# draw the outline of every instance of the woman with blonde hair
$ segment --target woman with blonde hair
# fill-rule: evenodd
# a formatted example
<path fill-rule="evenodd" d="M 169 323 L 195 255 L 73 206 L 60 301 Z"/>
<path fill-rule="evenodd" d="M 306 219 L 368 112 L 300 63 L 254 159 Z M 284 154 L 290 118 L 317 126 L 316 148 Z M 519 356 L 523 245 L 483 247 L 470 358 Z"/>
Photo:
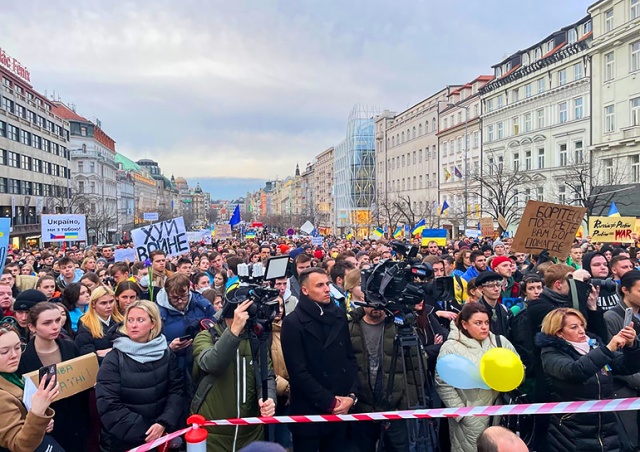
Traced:
<path fill-rule="evenodd" d="M 82 262 L 80 266 L 80 269 L 85 273 L 91 272 L 95 272 L 96 270 L 96 261 L 95 257 L 86 257 Z"/>
<path fill-rule="evenodd" d="M 183 385 L 180 372 L 174 354 L 170 351 L 165 337 L 161 334 L 162 324 L 160 313 L 156 304 L 147 300 L 138 300 L 127 308 L 123 325 L 118 330 L 118 334 L 113 343 L 113 349 L 104 359 L 98 373 L 96 386 L 97 406 L 103 426 L 101 438 L 101 449 L 113 452 L 123 452 L 146 442 L 152 441 L 177 428 L 182 410 Z"/>
<path fill-rule="evenodd" d="M 541 348 L 541 358 L 544 374 L 550 386 L 550 393 L 557 402 L 612 399 L 616 397 L 614 391 L 614 376 L 630 375 L 640 371 L 640 353 L 633 324 L 623 328 L 605 345 L 587 335 L 587 322 L 580 311 L 570 308 L 559 308 L 552 311 L 545 316 L 542 323 L 542 332 L 536 335 L 535 344 Z M 615 413 L 579 413 L 567 415 L 551 415 L 545 446 L 548 451 L 570 451 L 595 450 L 608 451 L 621 450 Z"/>
<path fill-rule="evenodd" d="M 115 331 L 115 326 L 123 321 L 124 319 L 118 308 L 114 293 L 111 289 L 105 286 L 98 286 L 91 294 L 88 310 L 78 321 L 78 330 L 75 337 L 75 341 L 82 355 L 89 353 L 97 353 L 99 363 L 112 348 L 113 334 Z"/>
<path fill-rule="evenodd" d="M 359 269 L 355 268 L 355 269 L 350 270 L 345 274 L 344 285 L 344 289 L 346 293 L 347 297 L 346 302 L 347 312 L 358 307 L 358 306 L 351 303 L 355 302 L 364 302 L 365 300 L 364 294 L 361 289 L 361 274 Z"/>

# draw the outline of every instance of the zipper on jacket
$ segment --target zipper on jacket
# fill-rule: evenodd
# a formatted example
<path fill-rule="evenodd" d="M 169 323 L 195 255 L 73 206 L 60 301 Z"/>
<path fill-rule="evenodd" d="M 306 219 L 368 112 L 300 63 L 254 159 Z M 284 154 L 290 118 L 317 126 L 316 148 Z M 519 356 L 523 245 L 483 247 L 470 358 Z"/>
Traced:
<path fill-rule="evenodd" d="M 597 435 L 601 450 L 602 451 L 604 452 L 604 446 L 600 435 L 601 431 L 601 413 L 598 413 L 598 431 Z M 601 395 L 601 388 L 600 379 L 598 373 L 596 373 L 596 377 L 598 384 L 598 400 L 602 400 Z"/>

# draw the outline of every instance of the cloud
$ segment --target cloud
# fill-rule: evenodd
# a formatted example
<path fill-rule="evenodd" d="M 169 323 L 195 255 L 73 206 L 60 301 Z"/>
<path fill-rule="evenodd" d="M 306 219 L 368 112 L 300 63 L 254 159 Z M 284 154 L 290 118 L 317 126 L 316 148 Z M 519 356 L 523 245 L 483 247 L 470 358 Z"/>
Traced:
<path fill-rule="evenodd" d="M 355 102 L 400 111 L 449 84 L 464 83 L 485 72 L 506 54 L 530 45 L 558 29 L 586 15 L 587 1 L 522 0 L 517 2 L 486 0 L 482 2 L 419 0 L 414 2 L 265 0 L 203 1 L 189 0 L 83 1 L 50 0 L 10 2 L 0 10 L 0 45 L 29 68 L 35 88 L 62 96 L 62 100 L 74 104 L 83 116 L 100 118 L 106 131 L 116 140 L 118 150 L 131 158 L 154 158 L 166 173 L 187 177 L 228 176 L 269 178 L 291 174 L 297 161 L 302 167 L 313 157 L 344 138 L 347 118 Z"/>

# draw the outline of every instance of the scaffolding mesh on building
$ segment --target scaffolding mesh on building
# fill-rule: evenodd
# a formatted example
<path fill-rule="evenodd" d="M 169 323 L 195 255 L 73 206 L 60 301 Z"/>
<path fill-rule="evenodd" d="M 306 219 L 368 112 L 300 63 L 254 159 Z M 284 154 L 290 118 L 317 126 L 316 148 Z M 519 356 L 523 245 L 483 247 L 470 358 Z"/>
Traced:
<path fill-rule="evenodd" d="M 363 236 L 368 235 L 372 222 L 371 212 L 374 207 L 376 194 L 375 187 L 375 138 L 374 117 L 381 113 L 379 109 L 356 104 L 348 118 L 346 138 L 334 148 L 334 190 L 336 231 L 345 234 L 351 231 L 354 235 Z"/>

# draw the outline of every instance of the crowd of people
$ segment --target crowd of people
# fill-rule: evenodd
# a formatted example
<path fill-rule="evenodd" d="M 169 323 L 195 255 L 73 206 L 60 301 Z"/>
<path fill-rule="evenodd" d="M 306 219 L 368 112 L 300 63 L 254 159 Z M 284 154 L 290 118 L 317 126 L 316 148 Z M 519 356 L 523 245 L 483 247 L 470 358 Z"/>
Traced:
<path fill-rule="evenodd" d="M 391 309 L 369 304 L 361 273 L 382 263 L 404 259 L 386 240 L 349 240 L 327 237 L 321 245 L 312 245 L 310 238 L 299 239 L 266 237 L 264 241 L 220 241 L 210 245 L 192 242 L 189 253 L 169 257 L 161 250 L 153 251 L 145 262 L 116 262 L 112 245 L 10 251 L 0 281 L 0 451 L 125 451 L 184 427 L 191 413 L 214 419 L 268 416 L 363 413 L 421 408 L 485 406 L 494 404 L 608 399 L 637 396 L 640 385 L 640 351 L 636 334 L 640 331 L 640 248 L 576 239 L 566 260 L 511 251 L 511 240 L 464 238 L 441 245 L 411 240 L 420 249 L 413 262 L 427 271 L 411 282 L 423 286 L 422 298 L 412 308 L 412 330 L 419 341 L 416 348 L 397 346 L 400 324 Z M 639 419 L 636 411 L 487 418 L 471 416 L 429 421 L 401 420 L 208 427 L 207 450 L 224 451 L 251 450 L 458 451 L 618 451 L 639 450 Z M 449 354 L 461 355 L 477 366 L 488 349 L 503 347 L 517 353 L 527 369 L 519 389 L 507 394 L 490 389 L 454 387 L 438 375 L 438 361 Z M 273 256 L 289 256 L 289 275 L 265 283 L 278 291 L 278 313 L 269 324 L 266 361 L 260 353 L 261 341 L 254 328 L 255 304 L 239 279 L 239 265 L 267 264 Z M 60 399 L 57 380 L 42 379 L 27 408 L 23 400 L 24 374 L 88 354 L 95 354 L 100 367 L 94 388 Z M 184 450 L 185 444 L 177 437 L 162 449 Z M 443 292 L 430 289 L 445 280 L 452 290 Z M 628 309 L 633 313 L 631 325 L 623 323 Z"/>

